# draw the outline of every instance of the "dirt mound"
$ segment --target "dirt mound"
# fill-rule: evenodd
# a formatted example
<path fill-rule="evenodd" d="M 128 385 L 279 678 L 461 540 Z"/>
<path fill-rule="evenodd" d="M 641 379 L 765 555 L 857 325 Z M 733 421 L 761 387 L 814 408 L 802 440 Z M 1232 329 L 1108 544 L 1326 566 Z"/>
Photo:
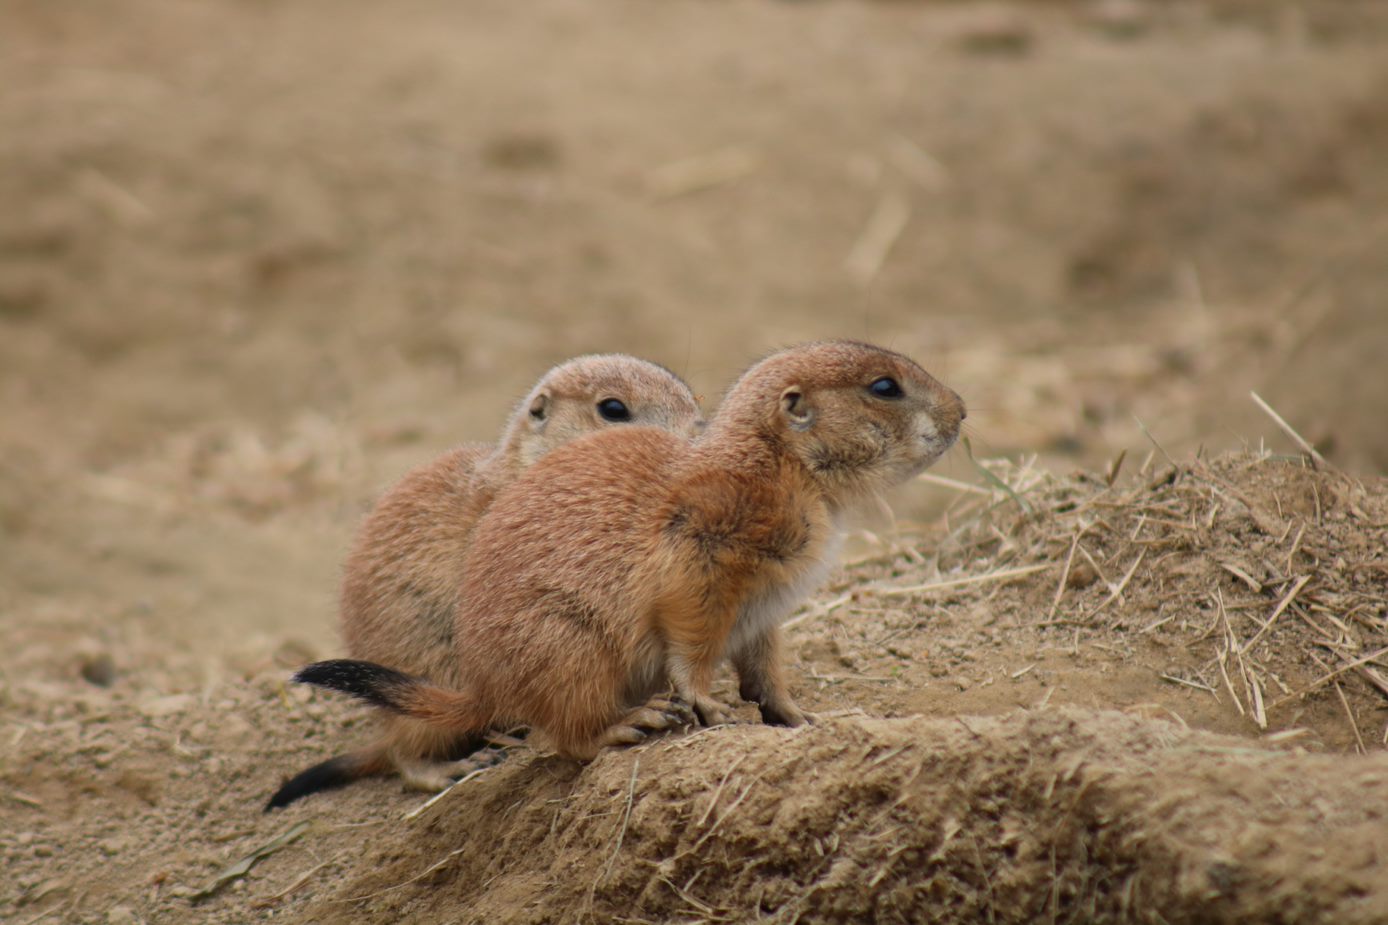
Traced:
<path fill-rule="evenodd" d="M 258 809 L 280 778 L 359 739 L 357 707 L 285 682 L 285 668 L 175 693 L 148 678 L 112 678 L 101 652 L 72 653 L 73 683 L 15 677 L 4 694 L 18 721 L 0 765 L 3 857 L 16 885 L 0 916 L 234 922 L 259 909 L 299 921 L 353 921 L 770 920 L 1103 921 L 1379 921 L 1388 911 L 1381 875 L 1388 767 L 1371 723 L 1382 714 L 1388 485 L 1309 468 L 1303 461 L 1252 454 L 1064 478 L 1024 465 L 988 463 L 988 481 L 960 489 L 961 504 L 922 537 L 890 543 L 849 568 L 790 622 L 795 692 L 822 720 L 794 732 L 743 722 L 605 755 L 586 768 L 526 750 L 427 805 L 392 781 L 371 781 L 263 816 Z M 1314 752 L 1341 748 L 1375 752 L 1364 758 Z M 1243 733 L 1245 738 L 1218 737 L 1197 727 Z"/>
<path fill-rule="evenodd" d="M 1388 769 L 1381 753 L 1348 766 L 1342 758 L 1271 752 L 1155 720 L 1048 707 L 1049 694 L 1029 712 L 953 720 L 837 718 L 809 730 L 719 729 L 603 760 L 582 771 L 555 760 L 529 759 L 460 789 L 397 835 L 307 919 L 345 904 L 370 920 L 439 916 L 460 908 L 475 921 L 630 920 L 991 921 L 1376 921 L 1388 912 L 1375 858 L 1388 846 L 1380 821 Z M 1291 459 L 1249 454 L 1179 465 L 1148 462 L 1132 474 L 1055 476 L 1027 467 L 995 463 L 992 493 L 972 491 L 953 532 L 859 566 L 801 614 L 791 633 L 809 678 L 897 676 L 917 650 L 938 670 L 952 660 L 932 608 L 989 614 L 958 653 L 969 663 L 991 642 L 1009 651 L 1044 650 L 1049 636 L 1122 649 L 1140 639 L 1169 653 L 1135 710 L 1162 684 L 1209 699 L 1277 742 L 1300 741 L 1309 729 L 1346 747 L 1366 748 L 1359 724 L 1382 707 L 1386 607 L 1382 552 L 1388 545 L 1388 490 Z M 900 690 L 862 699 L 887 711 L 911 706 Z"/>
<path fill-rule="evenodd" d="M 1043 700 L 1089 706 L 1155 704 L 1208 729 L 1241 733 L 1298 728 L 1330 747 L 1360 749 L 1381 740 L 1388 646 L 1388 484 L 1313 469 L 1298 459 L 1249 452 L 1176 465 L 1155 452 L 1136 472 L 1058 476 L 1033 466 L 989 463 L 987 488 L 926 476 L 961 491 L 943 533 L 936 529 L 850 567 L 826 595 L 791 624 L 799 652 L 836 666 L 822 678 L 873 680 L 855 700 L 876 709 L 990 713 Z M 1107 674 L 1099 691 L 1095 674 Z"/>
<path fill-rule="evenodd" d="M 353 878 L 303 912 L 301 920 L 537 922 L 562 921 L 883 921 L 1374 922 L 1388 916 L 1388 888 L 1379 866 L 1388 846 L 1388 762 L 1252 750 L 1240 742 L 1117 714 L 1050 710 L 1000 719 L 958 720 L 835 718 L 803 730 L 722 728 L 601 759 L 585 769 L 542 758 L 516 762 L 485 780 L 463 785 L 366 854 Z"/>
<path fill-rule="evenodd" d="M 1351 690 L 1367 709 L 1381 707 L 1388 681 L 1379 662 L 1388 651 L 1388 497 L 1382 480 L 1372 486 L 1340 473 L 1314 470 L 1306 460 L 1253 453 L 1158 465 L 1155 452 L 1132 478 L 1117 478 L 1120 458 L 1107 476 L 1081 473 L 1068 479 L 1005 464 L 997 473 L 998 499 L 974 502 L 979 511 L 939 547 L 938 579 L 910 588 L 866 589 L 867 595 L 968 599 L 984 596 L 997 621 L 1048 635 L 1100 632 L 1121 646 L 1142 640 L 1169 650 L 1168 681 L 1227 696 L 1234 709 L 1266 730 L 1277 710 L 1301 705 L 1305 694 L 1329 686 Z M 1352 713 L 1353 735 L 1361 751 L 1365 744 Z"/>
<path fill-rule="evenodd" d="M 1255 389 L 1345 472 L 1388 468 L 1387 391 L 1367 387 L 1388 346 L 1383 216 L 1388 213 L 1388 7 L 1381 0 L 1001 3 L 515 3 L 133 2 L 140 30 L 114 29 L 102 4 L 10 0 L 0 45 L 0 675 L 0 921 L 109 923 L 508 918 L 824 919 L 871 902 L 921 918 L 1191 918 L 1271 909 L 1252 891 L 1285 873 L 1283 919 L 1370 915 L 1372 891 L 1355 906 L 1362 839 L 1336 807 L 1383 802 L 1326 763 L 1358 773 L 1385 741 L 1386 487 L 1257 453 L 1169 465 L 1133 421 L 1141 418 L 1177 460 L 1205 447 L 1294 446 L 1247 397 Z M 384 484 L 459 440 L 492 439 L 514 400 L 545 367 L 583 350 L 628 350 L 672 365 L 710 399 L 762 350 L 817 336 L 862 336 L 918 357 L 966 396 L 979 456 L 1043 453 L 1041 460 L 975 466 L 958 452 L 892 501 L 901 524 L 878 523 L 788 629 L 788 674 L 799 702 L 829 722 L 793 736 L 749 724 L 656 743 L 580 770 L 523 752 L 406 822 L 423 798 L 371 780 L 267 816 L 258 810 L 280 779 L 367 736 L 356 707 L 285 683 L 294 664 L 337 654 L 333 593 L 351 527 Z M 1107 461 L 1122 447 L 1142 447 L 1117 474 L 1054 474 Z"/>

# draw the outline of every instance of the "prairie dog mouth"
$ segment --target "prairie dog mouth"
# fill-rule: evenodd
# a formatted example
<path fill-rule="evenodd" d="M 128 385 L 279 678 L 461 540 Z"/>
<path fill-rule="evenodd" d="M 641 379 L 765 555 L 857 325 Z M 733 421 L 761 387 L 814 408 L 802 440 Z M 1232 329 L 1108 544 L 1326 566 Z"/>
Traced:
<path fill-rule="evenodd" d="M 937 430 L 932 428 L 920 434 L 922 441 L 928 444 L 941 446 L 947 448 L 953 445 L 958 439 L 958 432 L 947 435 L 943 435 Z"/>

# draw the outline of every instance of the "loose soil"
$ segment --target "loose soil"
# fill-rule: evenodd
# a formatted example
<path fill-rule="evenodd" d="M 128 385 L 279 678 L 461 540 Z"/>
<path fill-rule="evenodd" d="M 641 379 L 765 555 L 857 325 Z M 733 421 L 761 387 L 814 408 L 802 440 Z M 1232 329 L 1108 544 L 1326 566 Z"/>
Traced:
<path fill-rule="evenodd" d="M 0 0 L 0 846 L 3 922 L 487 921 L 1378 922 L 1388 920 L 1388 654 L 1388 396 L 1380 361 L 1387 351 L 1388 13 L 1379 3 L 922 3 L 620 0 L 610 4 L 328 0 L 131 0 L 116 23 L 107 3 Z M 970 442 L 857 526 L 844 565 L 789 626 L 789 677 L 814 726 L 771 730 L 743 706 L 737 724 L 665 737 L 580 767 L 525 747 L 430 805 L 392 780 L 372 780 L 265 815 L 259 807 L 284 777 L 369 735 L 369 717 L 341 699 L 287 684 L 294 665 L 335 654 L 336 572 L 356 519 L 385 484 L 456 442 L 493 436 L 514 399 L 550 364 L 584 350 L 629 350 L 675 367 L 716 407 L 718 391 L 761 351 L 816 336 L 864 336 L 915 355 L 970 401 Z M 1255 390 L 1329 460 L 1316 468 L 1248 393 Z"/>

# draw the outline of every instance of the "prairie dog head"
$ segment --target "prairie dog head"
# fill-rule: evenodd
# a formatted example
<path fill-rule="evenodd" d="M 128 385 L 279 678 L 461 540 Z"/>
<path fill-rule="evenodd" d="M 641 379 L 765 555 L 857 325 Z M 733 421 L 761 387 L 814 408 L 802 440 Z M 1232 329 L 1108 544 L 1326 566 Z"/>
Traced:
<path fill-rule="evenodd" d="M 775 353 L 753 366 L 730 390 L 725 401 L 729 417 L 751 427 L 798 459 L 829 498 L 840 504 L 901 482 L 924 470 L 954 444 L 967 411 L 961 398 L 906 356 L 872 345 L 850 341 L 828 341 L 797 346 Z M 721 407 L 716 421 L 721 425 L 725 415 Z"/>
<path fill-rule="evenodd" d="M 584 355 L 559 364 L 546 373 L 513 412 L 500 449 L 521 468 L 527 467 L 551 450 L 578 437 L 609 426 L 644 425 L 657 427 L 690 438 L 701 432 L 706 424 L 694 394 L 685 382 L 664 367 L 626 354 Z"/>

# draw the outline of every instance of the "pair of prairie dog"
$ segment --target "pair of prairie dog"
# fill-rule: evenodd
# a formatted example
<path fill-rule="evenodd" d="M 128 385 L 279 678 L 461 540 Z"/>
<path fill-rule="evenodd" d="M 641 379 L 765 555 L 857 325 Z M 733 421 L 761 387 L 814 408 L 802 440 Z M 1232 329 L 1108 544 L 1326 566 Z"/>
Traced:
<path fill-rule="evenodd" d="M 454 629 L 461 575 L 474 528 L 500 490 L 546 453 L 583 435 L 614 425 L 641 425 L 661 428 L 689 440 L 707 426 L 696 397 L 686 382 L 664 367 L 626 354 L 577 356 L 548 370 L 513 410 L 496 445 L 466 444 L 408 472 L 379 499 L 358 529 L 345 564 L 339 604 L 340 629 L 348 654 L 450 685 L 458 684 Z M 476 750 L 485 741 L 481 735 L 459 737 L 384 711 L 385 731 L 374 744 L 311 767 L 281 787 L 267 808 L 282 806 L 308 793 L 345 784 L 360 777 L 398 771 L 411 787 L 436 790 L 449 782 L 450 761 Z"/>
<path fill-rule="evenodd" d="M 834 560 L 844 509 L 923 470 L 954 443 L 965 412 L 961 398 L 903 355 L 858 342 L 830 341 L 789 348 L 758 362 L 733 385 L 706 431 L 692 438 L 655 427 L 608 428 L 579 437 L 546 454 L 496 493 L 470 533 L 470 550 L 455 587 L 452 656 L 430 676 L 399 660 L 320 662 L 301 671 L 297 679 L 349 692 L 399 717 L 371 767 L 354 766 L 352 776 L 383 771 L 381 753 L 395 756 L 456 745 L 509 722 L 531 725 L 561 754 L 585 761 L 606 746 L 632 743 L 684 719 L 686 703 L 705 724 L 720 722 L 726 712 L 708 693 L 716 667 L 726 658 L 738 673 L 741 697 L 757 703 L 766 722 L 795 725 L 805 721 L 781 678 L 779 624 L 820 581 Z M 286 784 L 271 806 L 319 787 L 293 785 L 330 762 Z M 656 696 L 673 688 L 674 702 Z"/>

